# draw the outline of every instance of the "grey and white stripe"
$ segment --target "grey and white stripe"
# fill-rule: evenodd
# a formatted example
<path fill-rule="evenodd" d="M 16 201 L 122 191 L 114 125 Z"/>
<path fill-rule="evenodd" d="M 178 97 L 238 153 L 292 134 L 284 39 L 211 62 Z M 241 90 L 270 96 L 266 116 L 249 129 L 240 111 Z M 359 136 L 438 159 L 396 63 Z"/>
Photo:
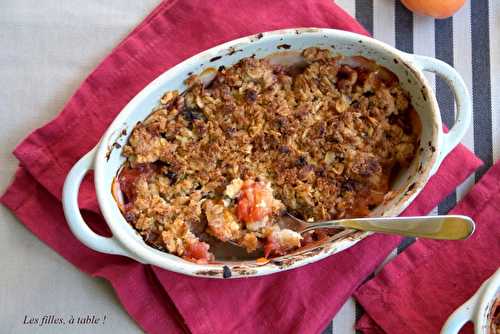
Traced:
<path fill-rule="evenodd" d="M 492 164 L 493 160 L 492 137 L 491 88 L 490 73 L 489 25 L 488 1 L 482 0 L 471 1 L 471 25 L 472 43 L 471 48 L 472 54 L 473 96 L 474 120 L 474 152 L 486 163 L 476 173 L 476 183 Z"/>
<path fill-rule="evenodd" d="M 413 14 L 406 9 L 399 1 L 396 1 L 395 6 L 395 14 L 396 20 L 395 25 L 396 37 L 395 44 L 396 48 L 405 52 L 410 53 L 414 53 L 414 47 L 413 43 L 414 37 L 414 18 Z M 397 247 L 397 254 L 403 251 L 415 241 L 415 238 L 405 238 L 402 243 Z"/>
<path fill-rule="evenodd" d="M 454 65 L 453 60 L 454 49 L 453 48 L 453 22 L 452 18 L 441 20 L 435 20 L 435 57 L 447 63 L 452 66 Z M 445 81 L 437 76 L 436 83 L 436 95 L 438 103 L 440 107 L 443 122 L 448 125 L 452 125 L 455 118 L 455 107 L 453 95 Z M 453 208 L 456 204 L 456 191 L 453 191 L 438 205 L 438 214 L 445 214 Z"/>
<path fill-rule="evenodd" d="M 472 61 L 471 42 L 471 26 L 470 22 L 471 8 L 470 3 L 468 0 L 462 9 L 453 16 L 453 49 L 457 51 L 453 53 L 454 66 L 461 75 L 469 89 L 472 93 L 472 70 L 471 65 Z M 473 185 L 475 180 L 474 174 L 461 185 L 457 189 L 457 199 L 460 200 L 470 189 Z M 461 142 L 474 152 L 474 127 L 472 125 Z"/>
<path fill-rule="evenodd" d="M 365 28 L 369 33 L 373 35 L 373 1 L 359 0 L 355 0 L 355 17 Z"/>
<path fill-rule="evenodd" d="M 468 179 L 443 201 L 431 214 L 446 213 L 461 199 L 500 155 L 500 0 L 476 0 L 466 1 L 465 6 L 450 19 L 438 20 L 410 13 L 401 4 L 398 0 L 336 0 L 338 4 L 365 26 L 373 37 L 406 52 L 420 54 L 438 58 L 454 66 L 464 79 L 473 97 L 473 124 L 461 142 L 475 152 L 485 163 L 484 167 Z M 354 323 L 362 314 L 362 310 L 351 298 L 338 313 L 325 333 L 346 334 L 355 334 Z M 452 94 L 444 82 L 430 73 L 425 73 L 435 90 L 444 123 L 452 127 L 455 117 L 455 106 Z M 388 256 L 384 263 L 388 262 L 412 243 L 413 239 L 405 239 L 401 245 Z"/>
<path fill-rule="evenodd" d="M 412 13 L 405 8 L 399 1 L 395 1 L 395 15 L 396 19 L 395 24 L 395 34 L 396 38 L 395 43 L 396 48 L 405 52 L 409 53 L 413 53 L 413 17 Z"/>

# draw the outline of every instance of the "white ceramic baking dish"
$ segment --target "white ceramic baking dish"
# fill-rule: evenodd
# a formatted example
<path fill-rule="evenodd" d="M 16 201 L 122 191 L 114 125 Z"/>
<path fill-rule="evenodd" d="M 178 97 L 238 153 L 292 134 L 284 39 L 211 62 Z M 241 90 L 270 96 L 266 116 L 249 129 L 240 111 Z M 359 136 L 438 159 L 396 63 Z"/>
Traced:
<path fill-rule="evenodd" d="M 498 269 L 492 276 L 483 283 L 473 296 L 450 315 L 442 329 L 441 334 L 457 334 L 466 322 L 471 321 L 474 323 L 474 330 L 475 334 L 491 334 L 490 329 L 492 310 L 495 300 L 500 298 L 500 269 Z"/>
<path fill-rule="evenodd" d="M 222 262 L 203 265 L 190 262 L 148 246 L 138 234 L 124 219 L 111 193 L 112 181 L 124 160 L 116 146 L 123 146 L 136 123 L 145 119 L 166 91 L 185 89 L 184 81 L 191 73 L 201 73 L 208 68 L 217 68 L 222 65 L 228 67 L 242 58 L 254 55 L 259 58 L 280 52 L 296 52 L 312 46 L 330 49 L 333 53 L 364 56 L 391 70 L 399 79 L 402 86 L 410 93 L 412 102 L 420 117 L 422 129 L 417 155 L 410 167 L 401 173 L 391 189 L 395 195 L 372 212 L 374 216 L 394 216 L 400 214 L 412 201 L 437 169 L 444 158 L 459 142 L 468 128 L 471 118 L 471 99 L 462 78 L 453 68 L 441 61 L 432 58 L 404 53 L 372 38 L 349 32 L 330 29 L 301 28 L 267 32 L 242 38 L 220 45 L 196 55 L 173 67 L 155 79 L 133 98 L 118 115 L 104 134 L 99 144 L 76 163 L 68 175 L 63 190 L 63 203 L 65 215 L 71 229 L 77 238 L 90 248 L 100 252 L 127 256 L 138 261 L 188 275 L 220 278 L 264 275 L 302 266 L 314 262 L 352 246 L 370 234 L 365 232 L 345 231 L 334 237 L 335 241 L 324 243 L 313 249 L 303 250 L 275 259 L 264 265 L 259 265 L 254 261 Z M 111 238 L 102 237 L 91 231 L 82 218 L 77 203 L 78 190 L 83 177 L 93 168 L 96 192 L 101 211 L 113 234 Z M 439 108 L 435 97 L 423 71 L 434 72 L 446 80 L 454 94 L 456 102 L 456 122 L 447 134 L 443 132 Z"/>

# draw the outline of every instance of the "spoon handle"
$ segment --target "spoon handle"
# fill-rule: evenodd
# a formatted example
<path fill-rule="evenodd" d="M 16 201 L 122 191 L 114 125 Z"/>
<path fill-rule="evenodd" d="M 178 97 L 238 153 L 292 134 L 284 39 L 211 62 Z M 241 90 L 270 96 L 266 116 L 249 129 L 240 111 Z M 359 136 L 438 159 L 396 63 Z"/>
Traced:
<path fill-rule="evenodd" d="M 345 219 L 315 223 L 308 226 L 302 233 L 315 229 L 322 228 L 336 228 L 340 227 L 349 228 L 364 231 L 376 232 L 406 236 L 436 239 L 455 240 L 467 239 L 474 232 L 475 226 L 473 221 L 470 217 L 458 215 L 444 215 L 442 216 L 404 217 L 387 217 L 369 218 Z"/>

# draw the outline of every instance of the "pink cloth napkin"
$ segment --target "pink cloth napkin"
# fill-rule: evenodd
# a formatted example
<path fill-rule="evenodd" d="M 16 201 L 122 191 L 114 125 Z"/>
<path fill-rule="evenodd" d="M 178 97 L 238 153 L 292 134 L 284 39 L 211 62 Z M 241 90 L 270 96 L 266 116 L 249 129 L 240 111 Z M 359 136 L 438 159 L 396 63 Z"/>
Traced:
<path fill-rule="evenodd" d="M 500 160 L 488 171 L 460 203 L 450 213 L 468 215 L 476 221 L 476 230 L 473 236 L 466 240 L 457 242 L 448 241 L 442 242 L 422 239 L 417 241 L 391 262 L 373 279 L 362 286 L 354 295 L 368 313 L 357 323 L 357 328 L 366 333 L 374 334 L 421 333 L 438 333 L 446 320 L 452 312 L 472 296 L 482 283 L 496 271 L 500 266 Z M 463 333 L 473 333 L 470 325 Z"/>
<path fill-rule="evenodd" d="M 163 2 L 111 53 L 83 83 L 56 119 L 29 135 L 13 152 L 21 163 L 15 179 L 1 199 L 30 231 L 81 270 L 93 276 L 105 278 L 111 283 L 126 310 L 147 333 L 174 333 L 178 332 L 209 333 L 252 332 L 316 333 L 323 329 L 347 298 L 402 239 L 395 237 L 377 235 L 367 238 L 354 247 L 329 258 L 303 268 L 266 277 L 240 280 L 216 280 L 191 278 L 139 263 L 124 257 L 101 254 L 86 248 L 70 232 L 64 218 L 60 201 L 62 186 L 66 175 L 73 164 L 97 143 L 105 129 L 119 111 L 142 87 L 171 66 L 204 49 L 234 38 L 263 31 L 292 27 L 327 27 L 349 30 L 366 34 L 365 30 L 353 19 L 329 0 L 302 1 L 298 0 L 241 1 L 221 0 L 216 2 L 189 0 Z M 482 163 L 463 146 L 459 146 L 448 156 L 440 170 L 405 214 L 426 214 Z M 98 233 L 109 234 L 106 224 L 100 216 L 90 176 L 81 188 L 80 204 L 87 222 Z"/>

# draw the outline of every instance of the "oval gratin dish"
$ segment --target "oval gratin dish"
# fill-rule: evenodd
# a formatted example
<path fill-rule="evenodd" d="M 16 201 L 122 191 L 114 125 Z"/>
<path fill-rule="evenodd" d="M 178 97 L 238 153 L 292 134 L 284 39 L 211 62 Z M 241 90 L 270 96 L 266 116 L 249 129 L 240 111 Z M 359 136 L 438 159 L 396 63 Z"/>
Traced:
<path fill-rule="evenodd" d="M 331 50 L 333 54 L 349 56 L 359 55 L 367 58 L 388 69 L 396 75 L 403 89 L 409 92 L 411 102 L 418 114 L 422 127 L 416 156 L 410 166 L 401 172 L 390 189 L 394 195 L 371 212 L 372 216 L 395 216 L 400 214 L 414 199 L 437 169 L 448 153 L 458 144 L 465 133 L 471 120 L 471 99 L 462 78 L 453 68 L 441 61 L 432 58 L 404 53 L 380 41 L 354 33 L 331 29 L 300 28 L 267 32 L 237 39 L 202 52 L 169 69 L 150 83 L 133 98 L 117 116 L 104 134 L 98 145 L 79 160 L 68 174 L 63 191 L 63 205 L 66 218 L 72 231 L 79 240 L 89 247 L 100 252 L 125 256 L 146 264 L 150 264 L 172 271 L 192 276 L 216 278 L 231 278 L 265 275 L 303 266 L 317 261 L 352 246 L 370 234 L 365 232 L 346 230 L 317 246 L 272 259 L 264 264 L 253 261 L 224 261 L 205 264 L 197 264 L 148 246 L 138 233 L 124 218 L 111 192 L 113 181 L 125 160 L 120 149 L 127 143 L 128 137 L 136 124 L 148 116 L 166 91 L 177 90 L 182 93 L 186 88 L 184 81 L 189 75 L 200 73 L 209 68 L 229 67 L 243 58 L 254 55 L 259 59 L 277 52 L 297 52 L 309 47 L 318 47 Z M 89 228 L 81 216 L 77 202 L 78 192 L 82 179 L 90 170 L 94 170 L 94 182 L 100 209 L 113 235 L 109 238 L 98 235 Z M 456 103 L 456 121 L 447 133 L 443 132 L 439 107 L 431 87 L 424 75 L 424 71 L 434 72 L 447 82 L 454 94 Z"/>

